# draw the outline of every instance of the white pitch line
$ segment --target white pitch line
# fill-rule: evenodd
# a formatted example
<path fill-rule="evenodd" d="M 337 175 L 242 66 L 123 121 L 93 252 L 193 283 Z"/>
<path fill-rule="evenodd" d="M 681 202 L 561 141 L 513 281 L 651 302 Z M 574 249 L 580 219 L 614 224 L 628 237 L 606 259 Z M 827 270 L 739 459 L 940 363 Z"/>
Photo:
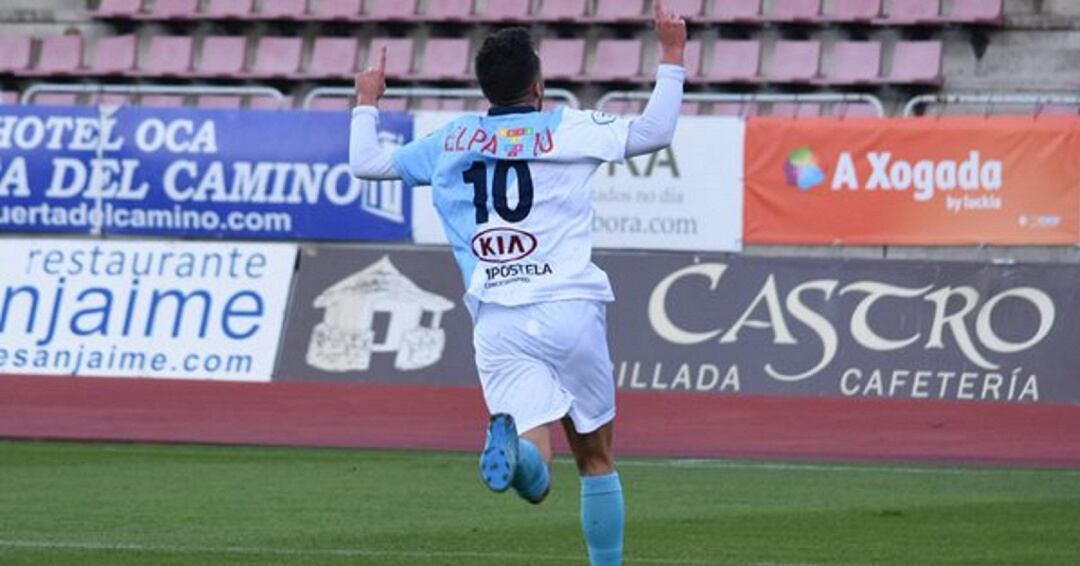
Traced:
<path fill-rule="evenodd" d="M 524 562 L 584 562 L 584 556 L 555 555 L 541 555 L 501 552 L 384 550 L 372 549 L 298 549 L 259 547 L 217 547 L 161 545 L 113 542 L 41 541 L 0 539 L 0 548 L 21 549 L 150 552 L 185 554 L 217 553 L 247 555 L 268 555 L 301 557 L 308 556 L 367 557 L 434 559 L 456 558 L 520 560 Z M 717 565 L 723 562 L 688 559 L 676 559 L 641 557 L 625 557 L 625 563 L 679 565 Z M 811 563 L 739 562 L 747 566 L 819 566 Z"/>
<path fill-rule="evenodd" d="M 949 475 L 987 474 L 1045 473 L 1069 475 L 1080 475 L 1080 470 L 1047 468 L 1048 469 L 1020 468 L 966 468 L 944 467 L 939 468 L 929 467 L 892 466 L 887 464 L 862 466 L 839 464 L 787 463 L 767 462 L 745 462 L 730 460 L 698 459 L 661 459 L 655 460 L 627 459 L 617 460 L 616 467 L 646 467 L 751 470 L 849 472 L 877 473 Z"/>

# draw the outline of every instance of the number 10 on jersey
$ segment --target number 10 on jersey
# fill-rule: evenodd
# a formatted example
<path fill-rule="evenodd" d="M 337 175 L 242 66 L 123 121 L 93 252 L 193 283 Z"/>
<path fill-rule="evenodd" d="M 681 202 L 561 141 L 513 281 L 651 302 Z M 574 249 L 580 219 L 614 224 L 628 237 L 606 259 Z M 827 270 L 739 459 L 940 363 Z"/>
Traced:
<path fill-rule="evenodd" d="M 500 218 L 510 223 L 522 222 L 529 214 L 533 203 L 533 183 L 527 161 L 497 160 L 494 164 L 492 193 L 494 209 Z M 474 186 L 474 202 L 477 226 L 489 222 L 487 169 L 489 164 L 484 161 L 475 161 L 462 175 L 464 182 Z M 508 201 L 508 177 L 512 169 L 517 177 L 518 191 L 518 202 L 514 208 L 510 208 Z"/>

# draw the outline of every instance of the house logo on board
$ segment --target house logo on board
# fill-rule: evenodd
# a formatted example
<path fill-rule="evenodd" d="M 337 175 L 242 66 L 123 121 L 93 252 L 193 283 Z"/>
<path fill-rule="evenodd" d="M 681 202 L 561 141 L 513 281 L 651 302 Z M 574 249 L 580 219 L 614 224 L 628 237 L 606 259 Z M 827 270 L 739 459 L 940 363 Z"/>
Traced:
<path fill-rule="evenodd" d="M 394 353 L 394 368 L 400 371 L 413 371 L 431 366 L 442 358 L 446 343 L 445 329 L 441 328 L 443 315 L 454 308 L 454 303 L 442 296 L 422 289 L 398 270 L 387 255 L 373 264 L 339 281 L 318 295 L 312 306 L 325 311 L 322 321 L 314 327 L 306 355 L 307 365 L 329 372 L 365 371 L 370 368 L 373 354 Z"/>

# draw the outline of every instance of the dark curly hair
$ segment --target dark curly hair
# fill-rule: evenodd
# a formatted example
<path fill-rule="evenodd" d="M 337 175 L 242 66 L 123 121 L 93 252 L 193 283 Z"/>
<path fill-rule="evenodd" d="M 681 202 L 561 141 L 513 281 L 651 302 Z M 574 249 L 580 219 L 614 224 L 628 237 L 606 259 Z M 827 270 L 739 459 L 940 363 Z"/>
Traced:
<path fill-rule="evenodd" d="M 531 87 L 540 76 L 540 60 L 535 51 L 528 30 L 522 27 L 514 27 L 501 30 L 488 36 L 484 41 L 475 57 L 475 71 L 483 93 L 494 106 L 504 106 L 516 102 L 527 96 Z"/>

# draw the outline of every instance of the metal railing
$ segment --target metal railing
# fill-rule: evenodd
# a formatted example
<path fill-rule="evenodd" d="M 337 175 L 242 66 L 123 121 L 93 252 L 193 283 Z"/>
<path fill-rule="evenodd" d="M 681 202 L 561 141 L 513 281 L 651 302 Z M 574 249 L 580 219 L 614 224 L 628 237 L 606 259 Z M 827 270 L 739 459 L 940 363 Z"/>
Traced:
<path fill-rule="evenodd" d="M 470 98 L 483 99 L 484 95 L 480 89 L 454 88 L 429 88 L 418 87 L 414 88 L 388 88 L 383 96 L 390 98 Z M 308 92 L 302 102 L 302 108 L 308 109 L 316 98 L 327 97 L 352 97 L 356 94 L 352 87 L 317 87 Z M 570 90 L 556 88 L 544 89 L 544 98 L 564 100 L 569 107 L 580 108 L 580 101 Z"/>
<path fill-rule="evenodd" d="M 739 94 L 709 93 L 685 93 L 682 99 L 687 102 L 703 102 L 748 104 L 761 102 L 814 103 L 865 104 L 872 106 L 880 117 L 885 117 L 884 105 L 879 98 L 872 95 L 857 93 L 785 94 L 767 94 L 763 93 Z M 597 108 L 603 110 L 606 104 L 614 100 L 647 100 L 651 95 L 651 91 L 613 91 L 605 94 L 598 101 Z"/>
<path fill-rule="evenodd" d="M 986 106 L 988 115 L 995 106 L 1034 106 L 1036 117 L 1040 113 L 1042 108 L 1049 105 L 1076 105 L 1080 112 L 1080 95 L 1076 95 L 1057 93 L 1016 93 L 1012 94 L 931 94 L 916 96 L 906 103 L 903 110 L 903 116 L 908 117 L 915 116 L 916 109 L 920 106 L 930 104 L 946 105 L 951 104 L 974 104 Z"/>
<path fill-rule="evenodd" d="M 150 94 L 159 95 L 227 95 L 269 97 L 281 102 L 285 101 L 285 95 L 276 88 L 260 86 L 231 86 L 185 85 L 124 84 L 117 85 L 93 84 L 36 83 L 29 86 L 20 97 L 20 104 L 30 104 L 35 96 L 44 93 L 79 94 L 117 94 L 140 95 Z"/>

